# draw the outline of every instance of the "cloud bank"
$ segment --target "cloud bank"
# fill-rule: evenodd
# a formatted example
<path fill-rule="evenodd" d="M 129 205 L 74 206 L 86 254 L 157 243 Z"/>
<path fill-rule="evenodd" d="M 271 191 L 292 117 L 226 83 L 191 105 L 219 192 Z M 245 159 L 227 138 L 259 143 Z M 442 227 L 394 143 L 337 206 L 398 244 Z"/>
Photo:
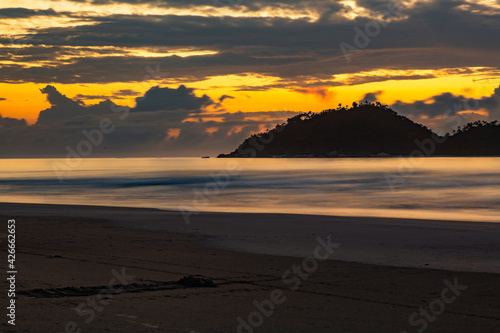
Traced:
<path fill-rule="evenodd" d="M 193 88 L 188 88 L 182 85 L 177 88 L 152 87 L 144 96 L 137 98 L 137 105 L 132 108 L 118 105 L 108 99 L 88 106 L 78 99 L 72 99 L 60 93 L 54 86 L 49 85 L 39 91 L 46 95 L 51 107 L 40 112 L 38 122 L 29 127 L 24 119 L 4 118 L 0 117 L 0 141 L 4 143 L 0 148 L 0 157 L 63 157 L 72 152 L 83 149 L 82 141 L 92 142 L 92 157 L 161 156 L 197 156 L 210 154 L 215 155 L 227 150 L 234 149 L 234 145 L 252 134 L 280 123 L 295 113 L 285 112 L 277 112 L 228 113 L 223 111 L 209 112 L 206 107 L 218 104 L 205 95 L 197 96 Z"/>
<path fill-rule="evenodd" d="M 359 0 L 349 6 L 346 2 L 328 1 L 319 2 L 305 1 L 243 1 L 240 5 L 218 7 L 207 1 L 97 1 L 77 2 L 103 6 L 117 4 L 135 6 L 153 3 L 159 8 L 184 9 L 177 14 L 173 11 L 164 15 L 121 14 L 95 15 L 89 12 L 64 13 L 74 20 L 80 20 L 77 25 L 43 27 L 25 34 L 24 39 L 0 38 L 0 61 L 5 61 L 0 70 L 0 82 L 83 83 L 139 82 L 146 66 L 154 62 L 169 70 L 171 77 L 183 82 L 195 82 L 214 76 L 251 73 L 279 78 L 294 84 L 334 78 L 339 75 L 386 69 L 397 70 L 433 70 L 447 68 L 488 68 L 493 71 L 500 69 L 500 44 L 494 42 L 500 33 L 500 9 L 483 1 L 479 3 L 465 0 L 400 2 L 404 5 L 398 15 L 389 19 L 382 15 L 388 3 L 384 1 Z M 373 20 L 384 26 L 378 35 L 370 39 L 361 52 L 352 55 L 352 62 L 347 64 L 339 46 L 343 42 L 353 44 L 357 33 L 355 29 L 362 29 Z M 39 14 L 35 9 L 0 9 L 0 15 L 17 16 Z M 414 74 L 398 74 L 383 80 L 414 79 Z M 360 77 L 356 83 L 373 82 L 373 77 Z M 276 8 L 275 13 L 289 13 L 283 16 L 273 16 L 272 8 Z M 202 15 L 211 8 L 215 13 Z M 353 84 L 342 80 L 341 84 Z M 312 16 L 297 14 L 304 12 Z"/>

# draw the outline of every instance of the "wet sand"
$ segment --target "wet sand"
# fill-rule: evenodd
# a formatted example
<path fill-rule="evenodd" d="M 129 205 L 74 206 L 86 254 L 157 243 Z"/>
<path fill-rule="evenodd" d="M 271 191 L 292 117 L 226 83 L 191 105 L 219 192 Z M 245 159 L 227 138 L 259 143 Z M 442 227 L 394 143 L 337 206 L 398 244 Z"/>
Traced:
<path fill-rule="evenodd" d="M 382 219 L 320 217 L 270 214 L 230 214 L 208 213 L 192 216 L 188 225 L 179 213 L 145 209 L 74 206 L 0 204 L 0 216 L 4 219 L 16 218 L 17 262 L 17 315 L 15 328 L 2 321 L 2 332 L 235 332 L 280 332 L 415 332 L 426 327 L 426 332 L 500 332 L 500 275 L 496 274 L 498 259 L 498 224 Z M 328 244 L 328 235 L 336 247 L 323 246 L 315 252 L 322 240 Z M 5 239 L 1 238 L 1 257 L 6 258 Z M 428 269 L 429 265 L 445 267 L 450 262 L 448 269 Z M 5 258 L 0 264 L 1 270 L 6 271 Z M 2 308 L 8 305 L 2 295 Z M 2 290 L 8 290 L 5 279 Z"/>

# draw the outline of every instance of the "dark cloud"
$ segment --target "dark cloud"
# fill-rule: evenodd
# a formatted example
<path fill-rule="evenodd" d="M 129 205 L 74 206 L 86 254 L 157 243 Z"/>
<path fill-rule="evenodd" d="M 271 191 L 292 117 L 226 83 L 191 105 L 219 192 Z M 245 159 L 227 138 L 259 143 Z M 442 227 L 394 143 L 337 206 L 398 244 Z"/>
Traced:
<path fill-rule="evenodd" d="M 474 64 L 480 66 L 494 68 L 499 61 L 496 53 L 483 54 L 479 61 L 476 52 L 461 52 L 450 58 L 450 54 L 456 50 L 435 48 L 431 49 L 421 48 L 417 49 L 366 51 L 367 57 L 357 57 L 348 66 L 342 56 L 326 60 L 308 57 L 290 57 L 286 60 L 279 57 L 266 58 L 240 55 L 232 53 L 222 53 L 204 56 L 194 56 L 182 58 L 177 56 L 153 58 L 124 57 L 81 58 L 68 63 L 53 66 L 27 67 L 20 64 L 5 64 L 0 69 L 0 82 L 29 82 L 44 83 L 48 81 L 63 83 L 100 83 L 123 82 L 142 82 L 148 74 L 147 67 L 153 64 L 159 64 L 170 72 L 170 80 L 173 84 L 178 81 L 191 82 L 206 79 L 210 76 L 255 73 L 280 77 L 291 82 L 287 86 L 297 83 L 301 84 L 302 79 L 310 81 L 311 77 L 325 79 L 337 74 L 354 73 L 381 68 L 387 63 L 391 63 L 390 69 L 398 70 L 417 69 L 442 69 L 436 62 L 440 59 L 450 67 L 462 67 Z M 336 82 L 335 85 L 347 84 L 351 85 L 377 81 L 432 78 L 432 74 L 420 75 L 360 76 L 342 82 Z"/>
<path fill-rule="evenodd" d="M 113 96 L 105 95 L 92 95 L 78 94 L 74 97 L 77 99 L 107 99 Z M 120 97 L 116 97 L 114 98 L 123 99 Z"/>
<path fill-rule="evenodd" d="M 331 99 L 334 97 L 334 93 L 325 88 L 306 88 L 308 89 L 302 88 L 297 88 L 293 90 L 298 93 L 315 95 L 321 98 L 326 100 Z"/>
<path fill-rule="evenodd" d="M 221 103 L 226 99 L 234 99 L 234 97 L 229 95 L 223 94 L 225 95 L 223 95 L 219 98 L 219 102 Z"/>
<path fill-rule="evenodd" d="M 498 23 L 500 15 L 490 12 L 473 11 L 463 10 L 461 1 L 416 2 L 413 7 L 404 10 L 405 19 L 394 21 L 383 27 L 378 35 L 369 39 L 368 44 L 359 53 L 353 54 L 351 63 L 347 63 L 339 45 L 343 42 L 354 45 L 355 27 L 363 29 L 371 19 L 362 16 L 352 20 L 338 16 L 343 7 L 330 4 L 317 5 L 322 10 L 332 10 L 329 17 L 314 21 L 303 19 L 248 17 L 226 17 L 223 21 L 218 17 L 189 16 L 117 15 L 102 17 L 87 17 L 89 23 L 76 26 L 41 29 L 29 36 L 30 47 L 23 48 L 14 59 L 8 47 L 0 51 L 4 60 L 15 60 L 18 64 L 6 64 L 0 68 L 0 82 L 29 82 L 96 83 L 141 81 L 147 72 L 145 68 L 152 64 L 160 64 L 170 72 L 170 77 L 187 81 L 203 80 L 210 76 L 249 73 L 275 76 L 288 80 L 303 78 L 330 78 L 334 75 L 381 69 L 432 69 L 472 67 L 500 68 L 500 43 L 492 43 L 500 33 Z M 187 57 L 163 56 L 144 58 L 125 53 L 128 47 L 161 48 L 165 49 L 190 48 L 197 50 L 208 49 L 219 53 Z M 410 79 L 427 78 L 432 75 L 402 75 L 398 77 L 362 77 L 346 84 L 357 84 L 392 79 Z M 89 48 L 99 46 L 111 46 L 121 48 L 114 51 L 104 48 L 98 51 L 103 57 L 93 58 L 86 55 L 79 56 L 75 49 L 67 46 Z M 24 66 L 21 62 L 50 61 L 58 56 L 73 56 L 72 61 L 60 62 L 51 66 Z M 383 3 L 379 1 L 364 0 L 357 3 L 378 13 Z M 303 9 L 314 3 L 304 1 L 294 1 L 288 5 Z M 244 6 L 259 8 L 268 2 L 243 1 Z M 167 3 L 173 7 L 181 2 Z M 197 6 L 190 2 L 188 6 Z"/>
<path fill-rule="evenodd" d="M 154 87 L 147 91 L 145 95 L 136 99 L 137 105 L 131 109 L 131 112 L 160 111 L 168 111 L 183 110 L 199 112 L 204 107 L 214 104 L 214 101 L 209 96 L 205 95 L 198 97 L 194 94 L 194 88 L 187 88 L 183 85 L 180 85 L 177 89 Z"/>
<path fill-rule="evenodd" d="M 19 119 L 6 117 L 2 117 L 1 113 L 0 115 L 0 130 L 7 129 L 5 128 L 20 127 L 26 127 L 27 125 L 25 119 Z"/>
<path fill-rule="evenodd" d="M 39 113 L 37 124 L 52 123 L 57 121 L 63 118 L 69 118 L 80 115 L 84 108 L 83 102 L 76 100 L 76 101 L 69 98 L 62 94 L 53 86 L 48 85 L 44 88 L 39 90 L 46 95 L 47 100 L 52 106 L 48 109 L 44 110 Z"/>
<path fill-rule="evenodd" d="M 127 97 L 136 96 L 140 94 L 140 93 L 130 89 L 122 89 L 124 90 L 119 90 L 114 92 L 110 95 L 92 95 L 78 94 L 73 98 L 78 99 L 90 99 L 94 100 L 99 99 L 124 99 Z"/>
<path fill-rule="evenodd" d="M 139 92 L 129 89 L 124 89 L 113 92 L 113 96 L 123 97 L 134 96 L 135 96 L 139 95 Z"/>
<path fill-rule="evenodd" d="M 375 91 L 377 92 L 366 93 L 362 99 L 361 98 L 361 102 L 367 101 L 371 103 L 377 101 L 379 96 L 384 92 L 382 91 Z"/>
<path fill-rule="evenodd" d="M 387 6 L 389 2 L 386 0 L 356 0 L 356 5 L 359 7 L 367 8 L 368 9 L 379 12 L 383 10 L 387 10 Z"/>
<path fill-rule="evenodd" d="M 444 93 L 425 100 L 416 101 L 412 103 L 406 103 L 399 101 L 395 102 L 392 106 L 393 107 L 403 114 L 415 116 L 416 115 L 424 115 L 431 119 L 442 116 L 448 110 L 450 115 L 454 115 L 458 112 L 466 110 L 475 110 L 482 108 L 493 111 L 499 107 L 500 97 L 500 89 L 497 88 L 492 96 L 478 99 L 464 97 L 463 95 L 456 96 L 450 93 Z"/>
<path fill-rule="evenodd" d="M 462 95 L 454 95 L 450 93 L 444 93 L 425 100 L 421 100 L 410 103 L 406 103 L 398 101 L 390 106 L 399 113 L 405 115 L 414 120 L 439 130 L 442 134 L 453 131 L 459 126 L 464 125 L 470 121 L 481 120 L 491 121 L 496 120 L 500 120 L 500 87 L 498 87 L 491 96 L 476 98 L 468 98 Z M 484 115 L 485 110 L 488 114 Z"/>
<path fill-rule="evenodd" d="M 0 96 L 0 101 L 4 101 L 8 99 L 5 98 L 1 98 Z"/>
<path fill-rule="evenodd" d="M 187 2 L 183 0 L 73 0 L 71 1 L 82 3 L 90 3 L 98 5 L 121 4 L 130 4 L 134 5 L 141 4 L 150 4 L 161 7 L 184 9 L 191 9 L 197 7 L 202 7 L 211 6 L 215 8 L 231 8 L 242 13 L 256 12 L 265 9 L 272 8 L 302 10 L 310 9 L 313 5 L 316 8 L 322 7 L 324 11 L 330 8 L 343 8 L 343 6 L 334 0 L 326 0 L 319 3 L 317 1 L 309 0 L 290 0 L 286 1 L 280 0 L 267 0 L 259 1 L 237 0 L 194 0 Z"/>
<path fill-rule="evenodd" d="M 35 10 L 24 8 L 1 8 L 0 11 L 0 18 L 7 18 L 11 19 L 16 18 L 27 18 L 35 16 L 56 16 L 61 15 L 52 9 L 40 10 Z"/>
<path fill-rule="evenodd" d="M 126 107 L 115 104 L 104 96 L 100 96 L 77 94 L 74 99 L 69 98 L 58 91 L 54 86 L 49 85 L 39 91 L 47 95 L 47 100 L 51 105 L 51 107 L 40 112 L 36 125 L 52 125 L 59 122 L 64 122 L 66 125 L 70 121 L 84 122 L 87 117 L 101 116 L 115 112 L 121 108 L 126 108 Z M 193 114 L 199 113 L 203 111 L 205 107 L 216 104 L 209 96 L 205 95 L 199 97 L 195 95 L 193 88 L 188 88 L 181 84 L 177 89 L 153 87 L 146 92 L 144 96 L 136 98 L 137 103 L 135 107 L 129 110 L 131 113 L 167 111 L 167 113 L 161 113 L 169 119 L 183 120 Z M 106 98 L 105 100 L 93 105 L 87 105 L 79 99 L 95 99 L 101 97 Z M 125 94 L 137 94 L 132 90 L 123 90 L 118 93 Z"/>
<path fill-rule="evenodd" d="M 36 125 L 52 125 L 61 121 L 67 121 L 76 117 L 91 115 L 100 115 L 110 113 L 119 106 L 108 100 L 106 100 L 94 105 L 87 106 L 81 101 L 77 99 L 76 100 L 69 98 L 58 91 L 54 86 L 49 85 L 39 91 L 47 95 L 47 100 L 51 105 L 51 107 L 40 112 Z"/>

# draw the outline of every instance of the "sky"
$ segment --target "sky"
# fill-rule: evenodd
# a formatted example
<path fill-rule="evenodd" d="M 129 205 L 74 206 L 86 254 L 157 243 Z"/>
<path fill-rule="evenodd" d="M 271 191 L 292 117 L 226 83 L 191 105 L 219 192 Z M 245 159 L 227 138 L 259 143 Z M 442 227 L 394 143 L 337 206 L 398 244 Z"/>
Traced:
<path fill-rule="evenodd" d="M 97 133 L 103 119 L 110 120 L 110 130 L 101 138 L 95 134 L 91 156 L 189 156 L 210 155 L 232 151 L 249 135 L 272 127 L 298 112 L 317 112 L 358 101 L 379 101 L 389 105 L 396 111 L 443 134 L 469 121 L 500 119 L 500 26 L 500 0 L 466 0 L 452 1 L 430 0 L 343 0 L 339 1 L 281 0 L 172 0 L 2 0 L 0 9 L 0 157 L 64 156 L 78 148 L 82 140 L 90 140 L 85 133 Z"/>

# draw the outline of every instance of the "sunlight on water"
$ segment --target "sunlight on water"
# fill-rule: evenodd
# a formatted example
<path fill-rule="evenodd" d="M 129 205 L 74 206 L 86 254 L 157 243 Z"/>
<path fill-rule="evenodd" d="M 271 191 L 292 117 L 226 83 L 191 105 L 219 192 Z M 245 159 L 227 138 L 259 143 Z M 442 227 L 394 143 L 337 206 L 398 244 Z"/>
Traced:
<path fill-rule="evenodd" d="M 264 212 L 415 218 L 500 222 L 500 158 L 427 158 L 419 159 L 397 158 L 373 159 L 213 159 L 188 158 L 139 158 L 135 159 L 85 159 L 78 165 L 71 165 L 64 159 L 22 159 L 2 160 L 0 167 L 0 202 L 17 202 L 80 204 L 146 207 L 179 210 L 242 212 Z"/>

